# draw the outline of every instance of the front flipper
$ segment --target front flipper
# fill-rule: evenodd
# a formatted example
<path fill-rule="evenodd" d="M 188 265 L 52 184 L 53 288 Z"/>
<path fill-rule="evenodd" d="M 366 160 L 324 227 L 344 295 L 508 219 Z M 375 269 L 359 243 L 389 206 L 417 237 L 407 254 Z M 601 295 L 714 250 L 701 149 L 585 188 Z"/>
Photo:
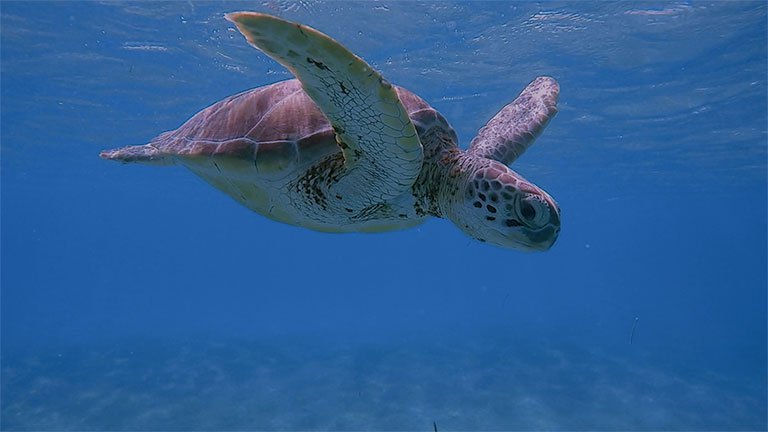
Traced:
<path fill-rule="evenodd" d="M 344 156 L 344 170 L 332 186 L 334 195 L 345 195 L 357 201 L 354 206 L 361 208 L 386 201 L 409 190 L 419 174 L 422 166 L 423 150 L 415 129 L 394 88 L 374 69 L 333 39 L 311 28 L 260 13 L 239 12 L 226 15 L 227 19 L 233 22 L 250 43 L 289 69 L 301 82 L 304 89 L 332 124 Z"/>
<path fill-rule="evenodd" d="M 515 161 L 533 143 L 557 112 L 557 103 L 559 92 L 559 84 L 551 77 L 538 77 L 526 87 L 520 95 L 511 103 L 506 106 L 498 113 L 479 131 L 477 136 L 471 142 L 469 152 L 475 155 L 498 161 L 508 165 Z"/>

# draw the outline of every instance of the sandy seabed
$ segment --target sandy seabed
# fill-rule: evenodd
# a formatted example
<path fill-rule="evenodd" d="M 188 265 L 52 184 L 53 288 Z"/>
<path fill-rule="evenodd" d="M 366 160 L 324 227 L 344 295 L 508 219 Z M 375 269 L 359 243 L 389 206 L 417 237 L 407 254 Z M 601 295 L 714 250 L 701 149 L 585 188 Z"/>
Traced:
<path fill-rule="evenodd" d="M 766 395 L 758 382 L 753 388 L 709 374 L 684 375 L 651 366 L 642 366 L 595 352 L 554 349 L 540 346 L 491 346 L 479 343 L 473 346 L 427 345 L 324 345 L 319 343 L 249 342 L 188 342 L 166 343 L 131 342 L 113 348 L 81 346 L 2 357 L 2 430 L 243 430 L 308 429 L 431 430 L 435 421 L 439 429 L 550 430 L 684 430 L 757 430 L 766 428 Z"/>

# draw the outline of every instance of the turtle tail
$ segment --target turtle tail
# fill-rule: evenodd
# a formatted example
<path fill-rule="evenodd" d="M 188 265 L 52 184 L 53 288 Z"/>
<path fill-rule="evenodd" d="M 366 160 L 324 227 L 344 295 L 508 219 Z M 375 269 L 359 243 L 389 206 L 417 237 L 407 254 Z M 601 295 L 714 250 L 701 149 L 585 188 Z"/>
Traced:
<path fill-rule="evenodd" d="M 147 145 L 130 146 L 109 150 L 102 151 L 99 156 L 104 159 L 118 161 L 124 163 L 139 163 L 151 165 L 173 165 L 174 159 L 167 154 L 162 152 L 152 144 L 145 144 Z"/>

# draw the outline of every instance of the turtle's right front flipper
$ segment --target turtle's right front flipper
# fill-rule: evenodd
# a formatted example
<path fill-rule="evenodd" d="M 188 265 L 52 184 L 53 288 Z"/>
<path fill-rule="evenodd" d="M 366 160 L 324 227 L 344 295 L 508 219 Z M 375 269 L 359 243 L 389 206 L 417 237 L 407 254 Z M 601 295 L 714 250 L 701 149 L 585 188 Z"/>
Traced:
<path fill-rule="evenodd" d="M 559 86 L 555 79 L 548 77 L 538 77 L 526 87 L 514 101 L 503 108 L 483 127 L 472 141 L 469 149 L 470 153 L 484 158 L 496 160 L 508 165 L 515 161 L 534 141 L 557 112 L 557 102 L 559 94 Z"/>
<path fill-rule="evenodd" d="M 416 131 L 394 88 L 374 69 L 333 39 L 311 28 L 260 13 L 240 12 L 227 15 L 252 45 L 264 52 L 286 67 L 301 81 L 303 88 L 330 121 L 336 133 L 338 143 L 344 154 L 344 170 L 331 186 L 333 195 L 348 197 L 355 202 L 346 201 L 344 205 L 359 209 L 385 202 L 410 190 L 422 168 L 423 150 Z"/>

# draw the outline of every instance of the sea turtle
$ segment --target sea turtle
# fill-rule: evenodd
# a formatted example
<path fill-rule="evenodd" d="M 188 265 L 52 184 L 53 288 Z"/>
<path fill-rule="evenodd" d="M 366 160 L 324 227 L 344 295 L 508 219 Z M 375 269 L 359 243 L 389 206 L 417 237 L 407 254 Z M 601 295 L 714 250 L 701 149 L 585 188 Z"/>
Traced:
<path fill-rule="evenodd" d="M 261 13 L 239 12 L 225 15 L 253 45 L 289 69 L 296 78 L 236 94 L 201 111 L 176 130 L 163 133 L 146 145 L 132 146 L 101 152 L 102 159 L 160 165 L 181 164 L 253 211 L 278 221 L 325 232 L 376 232 L 414 227 L 430 216 L 450 219 L 470 237 L 496 245 L 527 250 L 548 250 L 554 243 L 560 230 L 559 208 L 549 195 L 507 167 L 525 151 L 557 112 L 558 84 L 553 78 L 539 76 L 482 128 L 465 152 L 458 148 L 456 133 L 441 114 L 409 90 L 389 84 L 380 73 L 330 37 L 309 27 Z"/>

